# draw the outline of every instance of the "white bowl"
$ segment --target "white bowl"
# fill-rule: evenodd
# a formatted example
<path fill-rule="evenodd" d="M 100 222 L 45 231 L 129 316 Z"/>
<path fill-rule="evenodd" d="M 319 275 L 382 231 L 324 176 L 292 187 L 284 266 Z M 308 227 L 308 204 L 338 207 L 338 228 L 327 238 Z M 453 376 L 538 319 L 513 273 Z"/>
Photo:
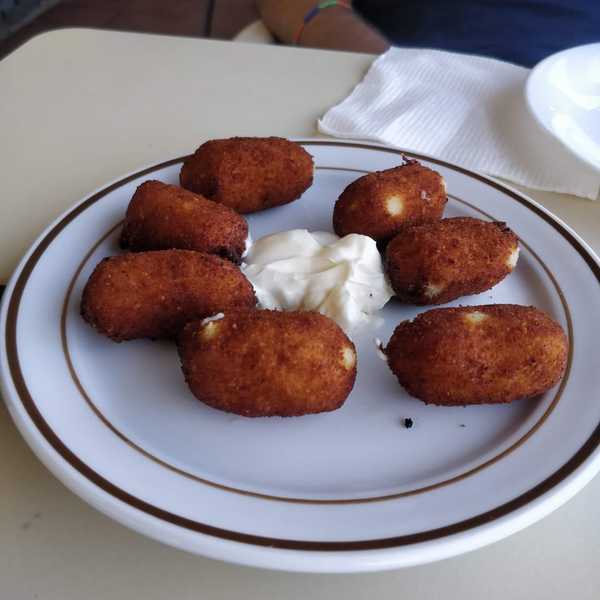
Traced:
<path fill-rule="evenodd" d="M 600 42 L 567 49 L 542 60 L 530 73 L 526 86 L 526 99 L 530 110 L 539 123 L 550 133 L 557 138 L 572 152 L 582 160 L 596 169 L 600 171 Z"/>

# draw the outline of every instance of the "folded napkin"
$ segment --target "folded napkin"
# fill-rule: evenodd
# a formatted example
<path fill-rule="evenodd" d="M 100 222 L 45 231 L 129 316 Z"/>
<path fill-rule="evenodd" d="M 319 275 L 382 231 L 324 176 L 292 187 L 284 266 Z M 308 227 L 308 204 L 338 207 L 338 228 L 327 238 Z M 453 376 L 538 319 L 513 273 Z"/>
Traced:
<path fill-rule="evenodd" d="M 536 189 L 568 193 L 596 200 L 600 189 L 600 174 L 581 162 L 539 126 L 528 111 L 524 96 L 524 86 L 529 70 L 522 67 L 490 58 L 424 49 L 391 48 L 374 62 L 364 78 L 347 98 L 327 112 L 318 122 L 320 132 L 336 137 L 373 140 L 435 157 Z"/>

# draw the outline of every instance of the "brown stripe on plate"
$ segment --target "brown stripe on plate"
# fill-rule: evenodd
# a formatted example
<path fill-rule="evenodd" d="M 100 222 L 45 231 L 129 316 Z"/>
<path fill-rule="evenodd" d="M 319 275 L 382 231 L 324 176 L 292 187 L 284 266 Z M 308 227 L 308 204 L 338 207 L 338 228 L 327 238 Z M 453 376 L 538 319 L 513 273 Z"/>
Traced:
<path fill-rule="evenodd" d="M 523 444 L 542 425 L 558 404 L 568 380 L 571 368 L 574 341 L 571 315 L 564 294 L 557 281 L 544 261 L 521 238 L 520 242 L 540 264 L 553 283 L 563 306 L 567 323 L 569 346 L 568 358 L 565 373 L 552 401 L 537 421 L 515 442 L 501 452 L 484 462 L 464 472 L 447 479 L 422 487 L 386 495 L 356 498 L 318 499 L 272 495 L 234 487 L 215 482 L 179 468 L 156 456 L 125 435 L 97 406 L 83 384 L 74 366 L 70 351 L 66 329 L 69 302 L 77 279 L 91 256 L 102 242 L 108 238 L 123 223 L 120 222 L 101 237 L 85 255 L 75 272 L 67 288 L 61 314 L 61 335 L 62 347 L 69 373 L 76 388 L 85 402 L 106 427 L 132 448 L 147 458 L 179 475 L 202 484 L 233 493 L 274 501 L 303 504 L 360 504 L 385 501 L 411 496 L 431 491 L 458 482 L 479 472 L 506 457 Z M 448 194 L 450 198 L 478 212 L 493 221 L 498 219 L 470 203 L 454 195 Z M 315 169 L 320 170 L 350 171 L 360 173 L 367 173 L 363 170 L 322 166 Z"/>
<path fill-rule="evenodd" d="M 52 430 L 42 416 L 28 390 L 19 363 L 16 333 L 19 306 L 26 283 L 41 255 L 63 228 L 79 214 L 103 196 L 120 186 L 141 176 L 183 161 L 187 157 L 180 157 L 145 169 L 123 179 L 98 192 L 73 209 L 47 233 L 34 250 L 25 264 L 16 282 L 9 301 L 6 330 L 6 352 L 13 383 L 25 410 L 40 433 L 59 455 L 82 475 L 105 492 L 127 504 L 156 518 L 189 530 L 227 540 L 260 546 L 294 550 L 317 551 L 355 551 L 398 547 L 435 540 L 482 526 L 517 510 L 550 491 L 572 474 L 600 446 L 600 422 L 588 439 L 566 463 L 546 479 L 514 499 L 479 515 L 447 526 L 407 535 L 369 540 L 347 541 L 312 541 L 283 539 L 259 536 L 218 528 L 165 511 L 132 495 L 108 481 L 75 455 Z M 583 259 L 600 283 L 600 266 L 571 232 L 545 211 L 517 193 L 486 177 L 440 160 L 409 152 L 365 144 L 322 141 L 296 140 L 305 145 L 359 148 L 408 156 L 446 167 L 482 182 L 502 192 L 538 215 L 564 237 Z"/>

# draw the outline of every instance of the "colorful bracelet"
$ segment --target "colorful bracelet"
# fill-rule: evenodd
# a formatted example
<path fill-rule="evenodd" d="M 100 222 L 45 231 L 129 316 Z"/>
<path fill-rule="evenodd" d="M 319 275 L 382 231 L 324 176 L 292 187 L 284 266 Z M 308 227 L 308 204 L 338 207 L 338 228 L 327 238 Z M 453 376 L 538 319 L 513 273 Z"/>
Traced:
<path fill-rule="evenodd" d="M 317 4 L 307 12 L 294 37 L 293 45 L 298 45 L 303 32 L 306 26 L 321 10 L 337 6 L 351 10 L 351 6 L 347 0 L 327 0 Z"/>

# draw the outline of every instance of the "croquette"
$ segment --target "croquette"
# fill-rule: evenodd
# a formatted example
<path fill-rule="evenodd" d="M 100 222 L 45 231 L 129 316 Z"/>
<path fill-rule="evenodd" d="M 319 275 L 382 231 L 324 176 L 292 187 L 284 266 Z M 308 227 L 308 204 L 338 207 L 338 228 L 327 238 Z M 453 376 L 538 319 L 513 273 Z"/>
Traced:
<path fill-rule="evenodd" d="M 126 217 L 120 240 L 122 248 L 134 251 L 173 249 L 193 250 L 218 255 L 238 263 L 244 251 L 248 232 L 247 221 L 233 210 L 180 187 L 152 180 L 143 183 L 138 187 L 131 200 L 126 213 Z"/>
<path fill-rule="evenodd" d="M 422 165 L 417 160 L 407 160 L 404 164 L 387 170 L 370 173 L 359 178 L 346 187 L 335 203 L 333 214 L 333 227 L 336 234 L 342 237 L 351 233 L 363 234 L 371 237 L 383 245 L 406 226 L 436 221 L 442 218 L 447 199 L 445 182 L 439 173 Z"/>
<path fill-rule="evenodd" d="M 560 325 L 542 311 L 533 307 L 506 304 L 434 309 L 418 315 L 413 321 L 403 321 L 395 330 L 385 351 L 389 366 L 407 392 L 427 403 L 447 406 L 492 403 L 505 403 L 540 395 L 558 383 L 565 371 L 568 353 L 568 341 Z"/>
<path fill-rule="evenodd" d="M 457 217 L 426 224 L 408 227 L 393 238 L 386 248 L 385 263 L 390 282 L 397 297 L 403 302 L 421 305 L 445 303 L 464 295 L 480 293 L 496 285 L 513 270 L 517 262 L 519 249 L 518 238 L 503 222 L 487 222 L 468 217 Z"/>
<path fill-rule="evenodd" d="M 185 160 L 180 173 L 180 184 L 186 189 L 203 195 L 207 198 L 230 207 L 240 213 L 249 213 L 288 203 L 300 197 L 311 186 L 313 179 L 313 158 L 301 145 L 283 138 L 273 137 L 263 138 L 235 137 L 227 139 L 211 140 L 201 145 L 192 156 Z"/>
<path fill-rule="evenodd" d="M 229 261 L 216 256 L 185 250 L 165 250 L 159 251 L 134 253 L 106 258 L 97 265 L 84 288 L 81 305 L 81 313 L 84 319 L 99 332 L 117 342 L 139 338 L 173 338 L 188 321 L 203 318 L 231 307 L 254 307 L 256 302 L 253 288 L 237 266 Z"/>
<path fill-rule="evenodd" d="M 221 319 L 192 322 L 186 325 L 179 337 L 178 346 L 184 376 L 193 394 L 201 401 L 214 408 L 248 417 L 275 416 L 296 416 L 334 410 L 342 406 L 353 387 L 356 375 L 356 351 L 354 345 L 334 321 L 316 312 L 289 312 L 238 309 L 224 311 Z"/>

